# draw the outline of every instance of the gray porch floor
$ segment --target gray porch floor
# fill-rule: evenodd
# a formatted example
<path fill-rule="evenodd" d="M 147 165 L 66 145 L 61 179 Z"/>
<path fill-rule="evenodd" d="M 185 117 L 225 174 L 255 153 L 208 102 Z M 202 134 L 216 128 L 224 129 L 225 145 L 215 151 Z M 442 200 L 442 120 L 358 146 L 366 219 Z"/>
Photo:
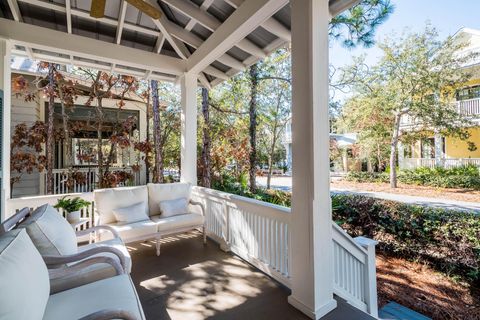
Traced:
<path fill-rule="evenodd" d="M 132 277 L 141 300 L 147 319 L 164 320 L 231 319 L 253 320 L 260 319 L 309 319 L 287 303 L 289 290 L 234 255 L 221 251 L 216 243 L 209 241 L 204 247 L 199 233 L 191 233 L 163 239 L 161 257 L 156 257 L 153 242 L 139 243 L 128 246 L 133 260 Z M 374 319 L 338 299 L 338 307 L 322 319 L 328 320 L 339 319 L 350 319 L 365 320 Z"/>

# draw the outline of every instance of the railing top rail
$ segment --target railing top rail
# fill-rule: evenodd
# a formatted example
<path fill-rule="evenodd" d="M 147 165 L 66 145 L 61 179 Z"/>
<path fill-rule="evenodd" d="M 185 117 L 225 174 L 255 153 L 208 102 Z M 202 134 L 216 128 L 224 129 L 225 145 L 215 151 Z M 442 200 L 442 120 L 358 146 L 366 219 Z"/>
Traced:
<path fill-rule="evenodd" d="M 195 186 L 193 188 L 193 192 L 197 192 L 206 197 L 211 196 L 209 197 L 219 198 L 228 202 L 230 206 L 240 209 L 245 209 L 249 211 L 254 212 L 260 215 L 268 215 L 272 216 L 282 222 L 288 223 L 290 222 L 291 212 L 290 208 L 245 197 L 224 192 L 212 189 L 201 187 Z"/>
<path fill-rule="evenodd" d="M 345 230 L 344 230 L 334 222 L 332 222 L 333 230 L 333 240 L 337 241 L 341 245 L 347 249 L 349 249 L 349 252 L 353 255 L 360 261 L 364 263 L 366 258 L 368 254 L 366 250 L 356 242 L 355 242 L 353 238 L 348 235 Z"/>

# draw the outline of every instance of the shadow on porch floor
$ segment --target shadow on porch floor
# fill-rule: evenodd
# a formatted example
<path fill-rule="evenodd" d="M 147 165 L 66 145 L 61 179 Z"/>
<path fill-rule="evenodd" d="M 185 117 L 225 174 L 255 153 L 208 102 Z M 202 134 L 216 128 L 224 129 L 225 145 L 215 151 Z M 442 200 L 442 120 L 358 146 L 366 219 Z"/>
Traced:
<path fill-rule="evenodd" d="M 199 233 L 194 232 L 163 239 L 161 257 L 156 256 L 153 242 L 138 243 L 128 246 L 133 260 L 132 277 L 140 297 L 147 319 L 164 320 L 234 319 L 252 320 L 263 319 L 310 319 L 288 304 L 287 299 L 290 291 L 234 255 L 221 251 L 216 243 L 209 241 L 204 247 Z M 339 307 L 321 319 L 329 320 L 338 319 L 374 319 L 339 300 Z"/>

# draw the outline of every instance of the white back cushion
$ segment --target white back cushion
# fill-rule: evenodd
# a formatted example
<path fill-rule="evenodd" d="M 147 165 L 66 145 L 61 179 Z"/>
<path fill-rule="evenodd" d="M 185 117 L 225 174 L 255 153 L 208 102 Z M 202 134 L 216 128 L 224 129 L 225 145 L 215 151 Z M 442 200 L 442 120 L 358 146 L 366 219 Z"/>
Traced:
<path fill-rule="evenodd" d="M 188 199 L 186 198 L 178 198 L 180 199 L 168 200 L 160 201 L 159 205 L 161 213 L 161 217 L 169 217 L 182 214 L 186 214 L 189 213 L 188 210 Z"/>
<path fill-rule="evenodd" d="M 131 223 L 150 219 L 147 213 L 146 214 L 147 202 L 141 202 L 131 206 L 122 208 L 113 209 L 113 213 L 117 221 L 120 222 Z"/>
<path fill-rule="evenodd" d="M 94 193 L 95 208 L 99 218 L 99 224 L 107 224 L 117 222 L 113 212 L 114 209 L 125 208 L 139 203 L 148 201 L 148 192 L 146 186 L 140 186 L 138 187 L 127 187 L 95 190 Z M 148 215 L 148 206 L 145 206 L 145 214 Z"/>
<path fill-rule="evenodd" d="M 42 256 L 43 255 L 69 255 L 77 253 L 78 247 L 75 232 L 71 226 L 56 209 L 49 205 L 46 204 L 39 207 L 23 222 L 19 226 L 19 228 L 25 228 L 32 241 Z"/>
<path fill-rule="evenodd" d="M 178 183 L 156 184 L 150 183 L 147 184 L 148 190 L 148 196 L 149 212 L 150 216 L 156 215 L 160 215 L 160 209 L 159 205 L 160 201 L 171 200 L 182 198 L 190 199 L 191 193 L 191 183 Z"/>
<path fill-rule="evenodd" d="M 0 288 L 1 293 L 0 304 L 0 320 L 18 319 L 27 320 L 35 320 L 42 319 L 49 296 L 50 289 L 48 272 L 43 260 L 24 229 L 16 229 L 0 236 Z"/>

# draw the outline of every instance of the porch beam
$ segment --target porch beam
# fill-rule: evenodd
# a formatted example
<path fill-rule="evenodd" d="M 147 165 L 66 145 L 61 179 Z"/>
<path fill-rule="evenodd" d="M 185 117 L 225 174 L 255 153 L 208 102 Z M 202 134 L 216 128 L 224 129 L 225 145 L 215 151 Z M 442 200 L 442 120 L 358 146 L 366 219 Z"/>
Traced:
<path fill-rule="evenodd" d="M 169 23 L 168 28 L 169 32 L 176 38 L 186 43 L 196 49 L 200 47 L 204 42 L 203 40 L 198 37 L 194 34 L 188 31 L 173 23 Z M 223 64 L 232 68 L 236 70 L 236 72 L 243 70 L 246 66 L 241 62 L 237 60 L 226 53 L 216 59 Z"/>
<path fill-rule="evenodd" d="M 285 41 L 291 42 L 291 31 L 280 23 L 274 18 L 272 17 L 268 19 L 263 23 L 262 23 L 261 27 L 280 38 Z M 227 0 L 224 2 L 226 2 L 231 6 L 235 8 L 237 8 L 245 1 L 243 0 Z"/>
<path fill-rule="evenodd" d="M 330 15 L 333 17 L 359 3 L 362 0 L 330 0 L 329 3 L 329 7 Z"/>
<path fill-rule="evenodd" d="M 181 115 L 181 182 L 190 182 L 193 186 L 197 184 L 197 135 L 197 97 L 196 93 L 197 89 L 197 75 L 192 73 L 185 73 L 180 77 L 181 97 L 182 110 Z"/>
<path fill-rule="evenodd" d="M 215 31 L 192 55 L 187 62 L 189 72 L 198 73 L 204 69 L 219 57 L 224 54 L 237 43 L 244 38 L 258 26 L 276 12 L 287 4 L 289 0 L 247 0 L 233 12 L 231 16 L 219 27 Z"/>
<path fill-rule="evenodd" d="M 186 68 L 186 63 L 182 60 L 164 55 L 159 55 L 154 53 L 110 43 L 73 34 L 69 34 L 51 29 L 30 25 L 0 18 L 0 38 L 10 39 L 15 43 L 24 46 L 28 46 L 53 52 L 107 62 L 111 64 L 122 64 L 142 69 L 177 75 L 182 74 Z"/>
<path fill-rule="evenodd" d="M 10 155 L 11 133 L 10 129 L 11 123 L 11 85 L 10 54 L 12 46 L 11 42 L 4 39 L 0 39 L 0 102 L 1 118 L 0 116 L 1 125 L 0 129 L 2 134 L 2 139 L 0 149 L 0 166 L 1 188 L 0 196 L 1 200 L 0 217 L 0 222 L 4 221 L 6 217 L 6 204 L 8 199 L 10 199 Z"/>
<path fill-rule="evenodd" d="M 330 185 L 329 139 L 328 74 L 328 28 L 330 16 L 327 0 L 291 0 L 292 34 L 292 149 L 293 178 L 292 185 L 291 284 L 292 293 L 288 299 L 289 303 L 313 319 L 319 319 L 337 307 L 333 296 L 334 273 Z"/>
<path fill-rule="evenodd" d="M 161 0 L 177 10 L 188 16 L 189 18 L 194 20 L 209 30 L 213 32 L 223 23 L 207 12 L 201 9 L 194 4 L 188 1 L 178 0 Z M 265 58 L 266 56 L 265 52 L 248 39 L 241 39 L 235 46 L 246 52 L 259 58 Z"/>

